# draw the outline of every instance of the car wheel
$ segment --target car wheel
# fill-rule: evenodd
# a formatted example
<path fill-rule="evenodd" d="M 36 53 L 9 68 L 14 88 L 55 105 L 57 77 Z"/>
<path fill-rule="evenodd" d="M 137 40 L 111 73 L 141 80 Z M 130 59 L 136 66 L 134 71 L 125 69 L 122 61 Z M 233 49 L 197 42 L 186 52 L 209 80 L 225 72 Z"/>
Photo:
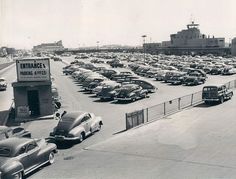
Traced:
<path fill-rule="evenodd" d="M 49 163 L 49 164 L 53 164 L 55 160 L 54 153 L 52 151 L 49 155 L 48 159 Z"/>
<path fill-rule="evenodd" d="M 224 101 L 224 97 L 221 97 L 220 99 L 220 103 L 223 103 Z"/>
<path fill-rule="evenodd" d="M 149 97 L 147 95 L 149 94 L 145 93 L 144 95 L 144 99 L 145 98 Z"/>
<path fill-rule="evenodd" d="M 99 124 L 98 123 L 97 131 L 100 131 L 101 129 L 101 125 Z"/>
<path fill-rule="evenodd" d="M 80 143 L 84 140 L 84 136 L 82 132 L 80 135 L 79 141 Z"/>
<path fill-rule="evenodd" d="M 22 172 L 18 172 L 20 173 L 16 173 L 14 176 L 15 179 L 22 179 L 23 177 L 23 176 Z"/>

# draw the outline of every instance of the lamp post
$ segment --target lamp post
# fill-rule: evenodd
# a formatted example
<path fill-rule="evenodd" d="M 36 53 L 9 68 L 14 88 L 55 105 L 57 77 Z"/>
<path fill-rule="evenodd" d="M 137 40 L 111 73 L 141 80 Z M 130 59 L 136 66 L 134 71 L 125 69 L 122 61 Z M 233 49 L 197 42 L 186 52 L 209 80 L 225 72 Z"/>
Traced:
<path fill-rule="evenodd" d="M 143 39 L 143 48 L 144 60 L 145 58 L 145 51 L 146 53 L 145 44 L 145 40 L 147 39 L 144 39 L 148 36 L 147 35 L 143 35 L 141 36 Z"/>

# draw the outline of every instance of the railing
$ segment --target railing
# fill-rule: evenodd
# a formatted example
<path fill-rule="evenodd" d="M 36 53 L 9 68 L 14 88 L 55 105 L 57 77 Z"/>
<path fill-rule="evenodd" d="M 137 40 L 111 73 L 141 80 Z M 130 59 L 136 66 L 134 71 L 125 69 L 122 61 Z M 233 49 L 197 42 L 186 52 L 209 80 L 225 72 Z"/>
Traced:
<path fill-rule="evenodd" d="M 166 116 L 177 112 L 188 107 L 194 106 L 201 103 L 202 101 L 202 91 L 200 91 L 195 93 L 178 98 L 159 104 L 150 107 L 145 109 L 143 109 L 129 113 L 126 113 L 126 130 L 147 122 L 158 120 Z M 236 79 L 225 84 L 228 89 L 235 89 L 236 87 Z"/>

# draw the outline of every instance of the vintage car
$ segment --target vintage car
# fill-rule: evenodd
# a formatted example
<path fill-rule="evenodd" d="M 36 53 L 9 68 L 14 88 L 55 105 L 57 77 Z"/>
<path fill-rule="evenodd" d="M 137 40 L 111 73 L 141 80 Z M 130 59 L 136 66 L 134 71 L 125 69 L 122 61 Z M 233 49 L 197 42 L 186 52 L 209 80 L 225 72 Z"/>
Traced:
<path fill-rule="evenodd" d="M 224 75 L 231 75 L 236 74 L 236 68 L 230 67 L 226 67 L 222 70 L 221 74 Z"/>
<path fill-rule="evenodd" d="M 121 68 L 125 66 L 125 65 L 118 60 L 116 60 L 112 62 L 111 61 L 110 66 L 113 68 L 121 67 Z"/>
<path fill-rule="evenodd" d="M 31 133 L 23 128 L 21 127 L 14 127 L 0 126 L 0 140 L 2 140 L 13 137 L 26 137 L 30 138 L 31 137 Z"/>
<path fill-rule="evenodd" d="M 5 78 L 1 77 L 0 80 L 0 90 L 6 90 L 7 86 L 7 82 L 6 82 Z"/>
<path fill-rule="evenodd" d="M 183 83 L 186 75 L 188 73 L 184 72 L 178 72 L 180 73 L 175 73 L 169 80 L 169 82 L 173 85 L 179 85 Z"/>
<path fill-rule="evenodd" d="M 107 86 L 117 84 L 117 82 L 110 80 L 106 80 L 101 82 L 92 90 L 92 93 L 97 95 L 100 91 L 101 93 L 101 91 L 103 87 L 103 86 Z"/>
<path fill-rule="evenodd" d="M 77 140 L 77 141 L 81 142 L 89 135 L 94 133 L 95 132 L 100 130 L 102 125 L 103 125 L 102 119 L 100 116 L 96 116 L 92 113 L 81 111 L 76 111 L 72 112 L 64 112 L 56 127 L 54 128 L 53 132 L 50 133 L 50 138 L 51 138 L 57 141 L 73 141 Z"/>
<path fill-rule="evenodd" d="M 187 76 L 184 81 L 183 84 L 187 86 L 191 86 L 198 85 L 203 83 L 201 79 L 199 77 L 193 76 Z"/>
<path fill-rule="evenodd" d="M 1 141 L 0 142 L 0 175 L 2 179 L 8 179 L 15 178 L 22 179 L 23 177 L 24 176 L 38 168 L 48 163 L 50 164 L 54 163 L 54 155 L 57 151 L 57 148 L 55 144 L 46 142 L 45 139 L 40 139 L 22 138 L 14 137 Z"/>
<path fill-rule="evenodd" d="M 133 79 L 131 82 L 131 83 L 136 84 L 137 84 L 142 87 L 142 89 L 146 90 L 150 93 L 152 93 L 156 92 L 157 89 L 153 83 L 152 85 L 152 83 L 145 80 L 137 79 Z"/>
<path fill-rule="evenodd" d="M 227 89 L 225 85 L 210 85 L 208 86 L 204 86 L 202 92 L 202 100 L 207 104 L 214 102 L 218 102 L 222 103 L 226 100 L 231 99 L 233 95 L 233 91 L 228 89 Z"/>
<path fill-rule="evenodd" d="M 98 75 L 94 76 L 92 76 L 85 79 L 85 81 L 83 81 L 82 86 L 82 88 L 86 91 L 91 91 L 91 89 L 89 87 L 90 84 L 94 82 L 100 83 L 101 82 L 107 79 L 106 77 Z"/>
<path fill-rule="evenodd" d="M 167 70 L 161 70 L 157 72 L 154 76 L 154 78 L 158 81 L 163 81 L 165 77 L 166 73 L 166 72 L 170 72 Z"/>
<path fill-rule="evenodd" d="M 179 72 L 177 71 L 169 71 L 165 73 L 164 79 L 163 79 L 165 83 L 170 83 L 171 82 L 171 78 L 177 74 L 179 74 Z"/>
<path fill-rule="evenodd" d="M 147 97 L 148 91 L 144 89 L 142 89 L 142 87 L 136 84 L 127 84 L 125 85 L 124 85 L 120 88 L 116 90 L 115 89 L 114 95 L 115 95 L 114 99 L 120 101 L 134 101 L 138 99 Z"/>
<path fill-rule="evenodd" d="M 110 99 L 110 100 L 114 99 L 115 95 L 114 89 L 115 90 L 121 87 L 121 84 L 119 83 L 114 82 L 107 85 L 104 85 L 101 90 L 101 91 L 97 93 L 97 97 L 101 99 L 101 100 Z"/>
<path fill-rule="evenodd" d="M 104 76 L 110 79 L 111 79 L 112 76 L 119 73 L 118 71 L 111 69 L 106 69 L 104 70 L 103 70 L 100 72 L 99 73 Z"/>

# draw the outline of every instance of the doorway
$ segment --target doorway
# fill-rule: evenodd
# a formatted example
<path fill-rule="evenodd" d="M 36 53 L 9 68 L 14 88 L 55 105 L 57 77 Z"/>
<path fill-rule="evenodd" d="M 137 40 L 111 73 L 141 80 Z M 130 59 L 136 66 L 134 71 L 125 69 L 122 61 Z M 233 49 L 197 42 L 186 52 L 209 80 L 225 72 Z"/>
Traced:
<path fill-rule="evenodd" d="M 39 102 L 39 97 L 38 90 L 29 90 L 31 91 L 27 91 L 28 103 L 30 114 L 32 116 L 38 116 L 40 115 Z"/>

